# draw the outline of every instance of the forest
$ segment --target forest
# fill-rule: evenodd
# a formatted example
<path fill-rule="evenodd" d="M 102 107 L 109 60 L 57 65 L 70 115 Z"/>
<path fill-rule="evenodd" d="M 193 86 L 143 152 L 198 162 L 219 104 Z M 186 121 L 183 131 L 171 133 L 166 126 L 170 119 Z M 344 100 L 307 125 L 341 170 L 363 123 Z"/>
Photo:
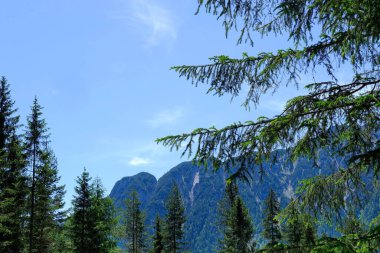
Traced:
<path fill-rule="evenodd" d="M 237 122 L 221 128 L 198 128 L 188 133 L 174 134 L 156 139 L 157 143 L 171 150 L 181 150 L 183 156 L 188 156 L 194 163 L 216 174 L 219 170 L 227 173 L 222 196 L 210 212 L 216 213 L 217 221 L 215 225 L 220 236 L 213 251 L 223 253 L 282 252 L 380 252 L 380 212 L 374 208 L 374 217 L 366 223 L 361 219 L 364 204 L 379 192 L 380 152 L 380 6 L 379 0 L 358 1 L 354 0 L 330 1 L 315 0 L 293 1 L 240 0 L 236 1 L 210 0 L 199 0 L 196 15 L 203 11 L 221 20 L 227 36 L 235 32 L 239 33 L 237 44 L 246 43 L 253 48 L 257 36 L 286 36 L 293 46 L 273 52 L 261 52 L 254 55 L 243 51 L 241 59 L 222 55 L 211 57 L 208 64 L 175 66 L 171 69 L 195 85 L 209 85 L 208 93 L 218 96 L 244 97 L 243 109 L 248 110 L 257 106 L 264 94 L 277 92 L 281 86 L 300 86 L 300 75 L 310 75 L 313 82 L 305 85 L 306 94 L 294 97 L 288 101 L 280 114 L 272 117 L 260 117 L 253 121 Z M 43 108 L 36 96 L 24 121 L 18 114 L 16 103 L 12 98 L 12 89 L 5 76 L 0 79 L 0 253 L 74 253 L 139 252 L 164 253 L 191 252 L 185 239 L 187 220 L 185 213 L 184 193 L 174 181 L 164 204 L 164 216 L 157 213 L 153 226 L 146 224 L 146 211 L 142 208 L 139 194 L 134 190 L 123 198 L 123 208 L 116 207 L 104 188 L 100 178 L 93 178 L 85 168 L 77 178 L 70 209 L 65 208 L 64 198 L 66 189 L 60 178 L 57 159 L 51 146 L 49 127 L 43 115 Z M 319 168 L 322 150 L 329 150 L 333 156 L 342 157 L 343 163 L 331 163 L 327 172 L 299 180 L 295 194 L 285 207 L 281 206 L 276 192 L 270 189 L 262 205 L 260 225 L 254 223 L 239 189 L 241 182 L 249 186 L 253 181 L 269 172 L 271 165 L 285 163 L 283 153 L 291 163 L 305 158 Z M 351 81 L 342 83 L 337 76 L 339 69 L 348 66 L 352 71 Z M 333 227 L 333 233 L 321 233 L 323 226 Z M 256 230 L 259 225 L 262 231 L 257 235 Z"/>

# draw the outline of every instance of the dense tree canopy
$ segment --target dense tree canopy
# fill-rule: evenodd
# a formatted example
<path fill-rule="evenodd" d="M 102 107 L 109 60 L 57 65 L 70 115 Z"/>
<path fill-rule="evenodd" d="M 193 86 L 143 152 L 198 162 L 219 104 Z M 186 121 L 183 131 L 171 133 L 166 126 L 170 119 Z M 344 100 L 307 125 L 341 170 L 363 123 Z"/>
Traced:
<path fill-rule="evenodd" d="M 224 55 L 212 57 L 209 64 L 193 66 L 178 66 L 173 68 L 181 76 L 191 80 L 196 85 L 207 82 L 210 86 L 209 92 L 219 95 L 245 96 L 245 108 L 257 104 L 262 94 L 276 91 L 280 86 L 291 85 L 298 86 L 301 76 L 306 75 L 316 81 L 305 86 L 306 94 L 289 100 L 281 113 L 271 118 L 261 117 L 254 121 L 238 122 L 220 129 L 214 127 L 197 129 L 193 132 L 165 137 L 156 140 L 173 149 L 183 149 L 183 155 L 187 154 L 197 161 L 213 167 L 229 169 L 238 166 L 238 170 L 233 172 L 232 177 L 248 179 L 253 175 L 253 164 L 258 165 L 259 171 L 263 172 L 262 162 L 266 160 L 276 161 L 275 150 L 284 149 L 293 160 L 305 156 L 315 160 L 317 165 L 318 155 L 321 148 L 329 149 L 333 154 L 347 157 L 347 163 L 331 170 L 331 174 L 318 177 L 304 181 L 298 192 L 300 196 L 295 200 L 303 203 L 302 207 L 317 214 L 329 216 L 343 207 L 346 199 L 353 200 L 357 191 L 353 190 L 363 186 L 361 180 L 362 174 L 378 175 L 380 170 L 380 143 L 379 139 L 380 125 L 380 27 L 378 23 L 380 15 L 380 2 L 376 0 L 361 1 L 351 0 L 336 1 L 308 0 L 296 1 L 292 0 L 278 1 L 250 0 L 229 1 L 211 0 L 200 0 L 198 12 L 204 9 L 222 19 L 227 35 L 234 27 L 241 32 L 237 43 L 248 42 L 254 47 L 255 35 L 268 36 L 286 36 L 293 46 L 287 48 L 281 48 L 275 52 L 262 52 L 252 56 L 245 51 L 241 59 L 235 59 Z M 340 83 L 336 74 L 343 67 L 351 66 L 352 80 L 346 83 Z M 249 89 L 241 89 L 246 85 Z"/>

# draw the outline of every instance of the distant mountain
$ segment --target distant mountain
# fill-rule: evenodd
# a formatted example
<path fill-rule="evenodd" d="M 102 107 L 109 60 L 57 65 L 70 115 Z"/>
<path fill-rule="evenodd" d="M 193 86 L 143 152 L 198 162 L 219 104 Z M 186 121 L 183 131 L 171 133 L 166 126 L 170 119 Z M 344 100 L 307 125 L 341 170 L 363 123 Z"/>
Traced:
<path fill-rule="evenodd" d="M 132 190 L 137 190 L 147 217 L 147 224 L 151 225 L 157 212 L 163 217 L 165 213 L 164 204 L 174 182 L 178 184 L 186 209 L 185 239 L 188 244 L 188 249 L 194 253 L 206 253 L 213 252 L 217 247 L 220 234 L 217 228 L 217 206 L 219 201 L 223 196 L 227 174 L 220 170 L 216 172 L 207 172 L 203 169 L 190 162 L 183 162 L 170 170 L 157 181 L 153 175 L 144 172 L 131 177 L 125 177 L 117 182 L 111 192 L 110 196 L 118 208 L 124 208 L 124 201 Z M 300 159 L 293 163 L 284 158 L 282 162 L 272 165 L 264 164 L 265 175 L 254 174 L 254 180 L 250 185 L 243 183 L 239 183 L 239 191 L 249 210 L 255 225 L 257 234 L 261 233 L 261 227 L 263 203 L 270 189 L 273 188 L 279 196 L 281 205 L 285 206 L 294 194 L 298 181 L 309 177 L 330 172 L 331 168 L 343 163 L 343 160 L 331 156 L 326 152 L 321 152 L 318 167 L 313 166 L 313 162 L 306 159 Z M 377 212 L 371 206 L 367 212 Z"/>

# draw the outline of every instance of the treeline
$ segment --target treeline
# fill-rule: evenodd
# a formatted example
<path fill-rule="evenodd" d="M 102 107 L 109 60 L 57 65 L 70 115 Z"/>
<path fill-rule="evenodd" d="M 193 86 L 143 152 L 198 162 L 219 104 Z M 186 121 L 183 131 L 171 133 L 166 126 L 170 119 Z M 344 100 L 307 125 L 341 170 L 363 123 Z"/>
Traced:
<path fill-rule="evenodd" d="M 74 190 L 76 194 L 72 202 L 72 212 L 61 232 L 61 242 L 62 248 L 61 252 L 89 253 L 94 252 L 104 253 L 109 252 L 121 252 L 140 253 L 149 252 L 153 253 L 174 252 L 185 252 L 186 244 L 183 240 L 185 218 L 183 201 L 177 186 L 174 184 L 165 205 L 167 211 L 165 217 L 161 217 L 157 214 L 154 226 L 154 234 L 148 235 L 148 230 L 145 224 L 145 215 L 141 208 L 141 203 L 135 190 L 125 199 L 125 211 L 115 210 L 112 201 L 109 197 L 104 197 L 104 191 L 98 178 L 92 182 L 88 172 L 85 170 L 77 180 L 77 185 Z"/>
<path fill-rule="evenodd" d="M 255 252 L 272 253 L 276 252 L 289 253 L 312 253 L 333 252 L 337 253 L 356 252 L 378 252 L 380 245 L 377 226 L 365 226 L 357 217 L 357 211 L 352 207 L 347 207 L 347 211 L 343 216 L 341 220 L 334 225 L 334 229 L 342 236 L 335 238 L 322 233 L 318 233 L 318 226 L 326 226 L 326 221 L 317 220 L 316 217 L 300 210 L 302 209 L 295 204 L 298 202 L 291 200 L 285 210 L 281 210 L 278 195 L 271 189 L 264 202 L 263 209 L 262 230 L 259 238 L 255 238 L 255 227 L 249 214 L 248 210 L 239 194 L 237 184 L 232 181 L 227 181 L 226 188 L 223 199 L 219 203 L 219 221 L 218 226 L 222 235 L 217 248 L 216 252 L 225 253 L 251 253 Z M 373 225 L 377 224 L 378 220 L 374 219 Z"/>
<path fill-rule="evenodd" d="M 60 184 L 60 178 L 58 171 L 57 160 L 50 145 L 49 129 L 42 113 L 42 109 L 36 97 L 33 102 L 24 127 L 21 123 L 14 101 L 11 97 L 11 90 L 6 78 L 2 77 L 0 81 L 0 253 L 104 253 L 126 251 L 135 253 L 140 252 L 180 252 L 184 246 L 183 240 L 185 219 L 184 214 L 184 208 L 178 188 L 174 186 L 166 204 L 167 214 L 163 219 L 157 216 L 154 236 L 148 236 L 145 227 L 144 215 L 140 208 L 140 204 L 137 193 L 133 193 L 126 201 L 126 211 L 123 215 L 116 211 L 111 199 L 105 195 L 105 191 L 99 178 L 93 180 L 85 169 L 78 178 L 71 210 L 64 210 L 64 204 L 65 186 Z"/>
<path fill-rule="evenodd" d="M 21 125 L 6 77 L 0 78 L 0 253 L 107 253 L 120 252 L 143 253 L 173 253 L 188 252 L 188 242 L 184 242 L 184 233 L 186 224 L 185 209 L 178 186 L 174 184 L 165 203 L 166 213 L 162 218 L 157 214 L 153 228 L 146 227 L 145 217 L 137 192 L 132 192 L 125 200 L 125 211 L 115 210 L 112 200 L 107 196 L 99 178 L 93 180 L 85 169 L 78 177 L 71 210 L 64 210 L 64 200 L 65 188 L 60 182 L 56 157 L 50 145 L 49 132 L 46 122 L 42 115 L 42 109 L 36 97 L 31 106 L 31 113 L 27 116 L 25 126 Z M 236 183 L 228 180 L 224 196 L 216 209 L 219 215 L 218 226 L 221 236 L 215 251 L 222 253 L 285 252 L 376 252 L 380 247 L 378 225 L 373 229 L 363 226 L 356 215 L 357 210 L 349 208 L 342 223 L 336 228 L 342 235 L 339 239 L 317 234 L 319 222 L 312 216 L 304 213 L 291 201 L 285 211 L 281 210 L 278 198 L 272 189 L 264 202 L 262 225 L 263 229 L 260 238 L 255 238 L 255 227 L 244 202 L 240 196 Z M 373 220 L 374 224 L 378 224 L 379 220 Z"/>

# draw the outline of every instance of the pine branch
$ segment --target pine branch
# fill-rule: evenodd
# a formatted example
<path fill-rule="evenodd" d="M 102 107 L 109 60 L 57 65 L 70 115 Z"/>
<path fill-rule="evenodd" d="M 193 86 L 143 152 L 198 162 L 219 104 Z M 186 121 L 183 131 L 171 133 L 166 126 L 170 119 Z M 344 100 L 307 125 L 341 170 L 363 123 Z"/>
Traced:
<path fill-rule="evenodd" d="M 190 133 L 170 136 L 157 139 L 156 141 L 175 150 L 183 149 L 182 155 L 187 155 L 207 167 L 218 169 L 224 164 L 224 168 L 232 168 L 236 165 L 240 166 L 236 176 L 249 177 L 250 171 L 247 164 L 260 164 L 264 161 L 268 161 L 275 150 L 285 149 L 293 160 L 305 155 L 316 160 L 318 151 L 325 147 L 331 149 L 339 155 L 352 154 L 358 159 L 369 159 L 374 155 L 376 134 L 380 129 L 379 123 L 380 117 L 380 92 L 379 87 L 380 79 L 370 79 L 359 77 L 351 84 L 341 85 L 331 82 L 308 85 L 312 91 L 308 95 L 296 97 L 288 102 L 282 114 L 272 118 L 261 117 L 255 122 L 249 121 L 243 123 L 239 122 L 220 129 L 214 127 L 197 129 Z"/>

